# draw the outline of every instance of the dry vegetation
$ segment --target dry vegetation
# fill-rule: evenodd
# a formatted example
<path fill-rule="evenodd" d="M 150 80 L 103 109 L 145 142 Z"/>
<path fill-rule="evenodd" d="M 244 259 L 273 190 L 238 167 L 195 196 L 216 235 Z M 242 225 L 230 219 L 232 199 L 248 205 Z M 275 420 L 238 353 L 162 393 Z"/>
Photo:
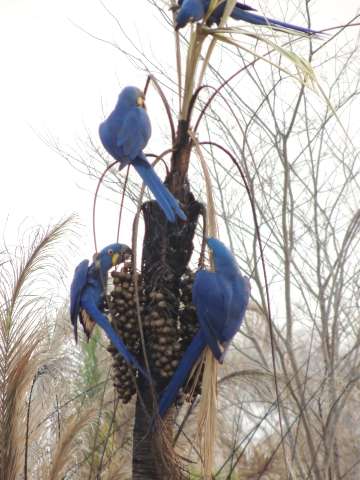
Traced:
<path fill-rule="evenodd" d="M 302 40 L 302 53 L 313 66 L 330 103 L 271 65 L 263 65 L 248 54 L 223 46 L 221 55 L 215 56 L 207 74 L 206 83 L 220 85 L 232 69 L 242 71 L 207 108 L 203 126 L 198 133 L 200 142 L 210 137 L 228 148 L 241 161 L 255 206 L 263 242 L 271 300 L 271 313 L 267 304 L 265 285 L 249 202 L 237 171 L 225 155 L 214 146 L 203 145 L 202 150 L 209 167 L 220 229 L 238 257 L 240 266 L 252 279 L 252 302 L 244 327 L 238 336 L 219 380 L 219 410 L 215 478 L 226 480 L 280 480 L 284 479 L 355 480 L 360 477 L 359 419 L 360 383 L 359 243 L 360 239 L 358 126 L 351 121 L 351 111 L 359 108 L 360 56 L 354 36 L 342 31 L 319 43 Z M 110 378 L 111 358 L 106 350 L 107 344 L 98 331 L 89 343 L 74 347 L 67 308 L 49 308 L 49 291 L 45 292 L 46 277 L 60 271 L 58 257 L 72 222 L 65 221 L 45 231 L 38 231 L 32 240 L 13 252 L 4 250 L 0 258 L 0 480 L 31 479 L 130 479 L 134 404 L 123 406 L 118 400 Z M 176 436 L 176 451 L 186 463 L 192 478 L 199 478 L 200 460 L 195 441 L 194 413 L 196 406 L 189 413 L 187 404 L 179 413 L 175 423 L 182 428 Z M 91 138 L 85 154 L 59 152 L 97 178 L 107 159 L 100 157 L 96 142 Z M 176 88 L 175 72 L 164 72 L 158 64 L 157 76 L 169 97 Z M 151 69 L 149 51 L 135 51 L 121 47 L 131 61 L 135 59 L 146 72 Z M 203 180 L 194 160 L 190 169 L 193 190 L 204 196 Z M 194 112 L 195 118 L 210 95 L 202 90 L 199 106 Z M 139 187 L 130 182 L 129 206 L 136 196 Z M 276 51 L 272 58 L 275 65 L 282 61 Z M 271 315 L 273 328 L 270 332 L 268 319 Z M 113 179 L 118 180 L 118 171 L 113 170 Z"/>

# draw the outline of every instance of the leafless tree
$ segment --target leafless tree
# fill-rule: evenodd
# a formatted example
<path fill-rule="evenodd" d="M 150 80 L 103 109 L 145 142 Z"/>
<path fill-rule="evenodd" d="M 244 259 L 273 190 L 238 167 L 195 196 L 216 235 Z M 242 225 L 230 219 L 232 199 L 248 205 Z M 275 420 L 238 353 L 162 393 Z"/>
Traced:
<path fill-rule="evenodd" d="M 191 117 L 182 117 L 164 149 L 172 148 L 171 164 L 166 180 L 170 189 L 183 203 L 190 219 L 188 229 L 166 226 L 153 202 L 144 205 L 145 231 L 142 274 L 149 291 L 176 291 L 193 252 L 193 238 L 201 207 L 191 195 L 203 195 L 202 170 L 197 166 L 196 153 L 199 148 L 207 160 L 220 230 L 237 255 L 241 269 L 252 277 L 252 302 L 248 319 L 235 346 L 229 367 L 219 382 L 220 398 L 224 395 L 216 478 L 294 478 L 327 480 L 358 478 L 360 451 L 350 439 L 357 433 L 359 376 L 359 244 L 360 237 L 358 128 L 350 114 L 359 107 L 359 49 L 352 26 L 358 21 L 356 17 L 323 40 L 306 39 L 294 40 L 282 35 L 264 46 L 258 36 L 249 41 L 253 52 L 245 50 L 237 43 L 223 43 L 213 55 L 199 90 L 192 97 L 195 101 Z M 155 442 L 148 415 L 153 413 L 152 392 L 140 383 L 134 431 L 134 479 L 172 478 L 164 462 L 162 444 Z M 125 26 L 108 10 L 119 27 L 119 42 L 109 42 L 146 73 L 151 73 L 169 100 L 169 110 L 175 117 L 178 80 L 177 73 L 166 70 L 126 35 Z M 52 145 L 72 163 L 96 179 L 110 160 L 103 155 L 96 141 L 88 135 L 86 154 L 64 152 L 59 145 Z M 181 431 L 178 443 L 195 462 L 201 462 L 194 447 L 189 452 L 184 445 L 191 437 L 192 430 L 188 423 Z M 167 10 L 150 1 L 156 13 L 172 28 Z M 113 169 L 108 185 L 116 191 L 123 178 Z M 173 435 L 174 417 L 173 411 L 167 421 L 169 444 Z M 129 195 L 133 202 L 140 187 L 130 182 Z M 302 3 L 309 24 L 311 20 L 310 1 Z M 155 274 L 158 268 L 169 275 L 159 281 Z M 264 277 L 261 254 L 265 260 L 267 277 Z M 185 36 L 181 41 L 184 49 L 190 47 Z M 162 259 L 154 244 L 162 246 Z M 164 384 L 157 377 L 159 392 Z M 196 90 L 192 84 L 190 95 Z"/>

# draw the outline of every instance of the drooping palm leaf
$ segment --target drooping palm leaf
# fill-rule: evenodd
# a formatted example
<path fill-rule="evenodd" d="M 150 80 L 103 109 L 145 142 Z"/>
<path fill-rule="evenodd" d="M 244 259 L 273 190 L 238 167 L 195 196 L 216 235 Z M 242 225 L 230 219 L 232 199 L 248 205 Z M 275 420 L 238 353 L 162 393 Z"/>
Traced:
<path fill-rule="evenodd" d="M 43 342 L 45 338 L 45 325 L 44 321 L 47 311 L 48 300 L 44 302 L 46 291 L 44 287 L 45 283 L 54 272 L 58 264 L 54 251 L 54 247 L 59 245 L 60 240 L 70 227 L 72 219 L 68 218 L 46 231 L 36 230 L 29 245 L 20 244 L 13 253 L 6 246 L 5 250 L 6 260 L 0 271 L 0 478 L 11 480 L 18 478 L 23 465 L 21 454 L 24 450 L 26 439 L 25 431 L 27 406 L 27 396 L 36 373 L 44 358 L 45 351 Z"/>

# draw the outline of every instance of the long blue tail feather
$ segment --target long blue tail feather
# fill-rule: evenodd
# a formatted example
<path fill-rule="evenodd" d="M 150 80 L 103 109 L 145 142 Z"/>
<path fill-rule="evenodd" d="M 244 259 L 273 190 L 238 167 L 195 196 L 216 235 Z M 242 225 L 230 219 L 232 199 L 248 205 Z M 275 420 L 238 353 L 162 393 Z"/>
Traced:
<path fill-rule="evenodd" d="M 94 304 L 93 302 L 89 301 L 83 301 L 82 306 L 88 313 L 95 322 L 99 325 L 116 348 L 121 356 L 123 356 L 127 363 L 131 365 L 135 368 L 139 370 L 150 382 L 151 380 L 148 374 L 139 363 L 135 357 L 131 354 L 122 340 L 117 334 L 104 314 L 101 313 Z"/>
<path fill-rule="evenodd" d="M 150 190 L 152 192 L 160 207 L 163 211 L 168 221 L 175 223 L 176 217 L 167 199 L 162 190 L 158 188 L 158 185 L 149 167 L 141 166 L 143 165 L 134 164 L 134 166 L 146 185 Z"/>
<path fill-rule="evenodd" d="M 175 222 L 176 216 L 185 221 L 187 217 L 179 206 L 178 202 L 168 189 L 161 181 L 154 170 L 145 158 L 139 156 L 131 163 L 135 168 L 158 202 L 169 222 Z"/>
<path fill-rule="evenodd" d="M 260 25 L 265 25 L 278 26 L 289 29 L 302 32 L 308 34 L 315 34 L 320 33 L 309 28 L 297 26 L 292 24 L 269 18 L 249 12 L 250 11 L 245 11 L 240 8 L 235 7 L 231 13 L 231 17 L 236 20 L 242 20 L 249 23 Z"/>

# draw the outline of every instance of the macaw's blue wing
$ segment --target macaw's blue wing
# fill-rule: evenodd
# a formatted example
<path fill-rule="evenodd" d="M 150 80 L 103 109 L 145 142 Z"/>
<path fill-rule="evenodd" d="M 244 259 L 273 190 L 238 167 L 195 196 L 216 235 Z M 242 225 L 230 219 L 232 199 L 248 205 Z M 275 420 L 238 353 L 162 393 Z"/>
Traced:
<path fill-rule="evenodd" d="M 87 298 L 86 294 L 81 300 L 81 306 L 87 313 L 105 333 L 109 339 L 118 351 L 119 353 L 127 362 L 129 364 L 140 371 L 148 380 L 149 376 L 147 373 L 139 363 L 135 357 L 131 354 L 122 340 L 116 333 L 109 321 L 104 314 L 99 311 L 91 297 Z"/>
<path fill-rule="evenodd" d="M 116 141 L 116 145 L 117 149 L 121 148 L 124 156 L 129 158 L 131 160 L 138 156 L 146 145 L 151 135 L 151 125 L 146 110 L 142 108 L 134 107 L 127 112 L 125 117 L 117 134 Z"/>
<path fill-rule="evenodd" d="M 239 330 L 245 315 L 250 296 L 250 284 L 248 278 L 244 277 L 240 274 L 232 281 L 231 288 L 232 292 L 228 315 L 222 329 L 221 335 L 222 345 L 224 350 L 219 361 L 222 363 L 226 354 L 228 348 L 233 338 Z"/>
<path fill-rule="evenodd" d="M 199 358 L 206 345 L 206 341 L 204 336 L 200 330 L 195 336 L 184 354 L 175 372 L 160 398 L 159 405 L 159 414 L 162 418 L 174 402 L 177 396 L 179 390 L 185 383 L 195 363 Z"/>
<path fill-rule="evenodd" d="M 176 215 L 180 218 L 185 221 L 187 217 L 179 206 L 178 202 L 161 181 L 152 167 L 147 160 L 144 154 L 141 153 L 132 163 L 132 164 L 143 180 L 145 184 L 153 194 L 164 213 L 168 221 L 175 223 Z"/>
<path fill-rule="evenodd" d="M 226 341 L 231 339 L 238 331 L 244 318 L 250 296 L 250 284 L 248 278 L 239 274 L 234 280 L 231 285 L 232 291 L 228 316 L 222 328 L 222 338 Z"/>
<path fill-rule="evenodd" d="M 82 293 L 87 283 L 87 279 L 89 262 L 88 260 L 84 260 L 75 268 L 74 276 L 71 284 L 70 293 L 70 315 L 71 321 L 73 325 L 75 341 L 77 342 L 78 340 L 77 322 L 80 311 L 80 301 Z"/>
<path fill-rule="evenodd" d="M 235 7 L 231 13 L 231 17 L 236 20 L 241 20 L 252 24 L 276 27 L 279 27 L 300 32 L 312 35 L 320 32 L 304 27 L 297 26 L 292 24 L 269 18 L 256 14 L 246 11 L 241 8 Z"/>
<path fill-rule="evenodd" d="M 196 273 L 192 291 L 192 302 L 196 306 L 197 316 L 208 345 L 211 349 L 216 359 L 221 361 L 222 357 L 222 352 L 218 343 L 223 341 L 222 333 L 223 325 L 227 323 L 231 298 L 231 289 L 226 281 L 222 280 L 220 273 L 201 270 Z"/>

